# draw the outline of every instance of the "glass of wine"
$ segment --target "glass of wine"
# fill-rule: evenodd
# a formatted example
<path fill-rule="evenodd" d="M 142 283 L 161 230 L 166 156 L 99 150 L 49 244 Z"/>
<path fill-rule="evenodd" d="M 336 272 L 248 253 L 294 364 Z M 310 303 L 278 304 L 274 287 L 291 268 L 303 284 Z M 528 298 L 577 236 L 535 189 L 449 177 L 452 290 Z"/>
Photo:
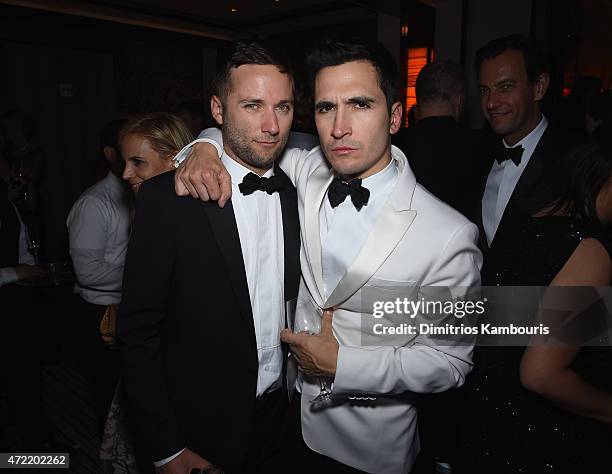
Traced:
<path fill-rule="evenodd" d="M 319 334 L 321 330 L 322 310 L 314 306 L 312 303 L 300 301 L 300 304 L 296 306 L 291 323 L 288 319 L 288 327 L 292 328 L 294 333 L 305 332 L 312 335 Z M 321 377 L 317 377 L 320 388 L 319 394 L 311 400 L 311 410 L 316 412 L 328 407 L 332 401 L 332 391 L 327 378 Z"/>

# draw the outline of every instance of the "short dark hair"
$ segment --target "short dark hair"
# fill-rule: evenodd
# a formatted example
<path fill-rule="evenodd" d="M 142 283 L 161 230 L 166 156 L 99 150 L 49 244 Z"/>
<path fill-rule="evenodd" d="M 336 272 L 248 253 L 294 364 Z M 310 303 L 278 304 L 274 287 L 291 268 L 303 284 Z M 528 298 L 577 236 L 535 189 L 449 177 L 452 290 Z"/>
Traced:
<path fill-rule="evenodd" d="M 119 119 L 113 120 L 106 124 L 102 129 L 100 135 L 100 148 L 102 149 L 107 146 L 114 148 L 119 153 L 119 133 L 124 124 L 128 121 L 126 118 L 121 118 Z"/>
<path fill-rule="evenodd" d="M 548 72 L 548 66 L 544 55 L 530 38 L 519 34 L 515 34 L 495 39 L 482 46 L 476 53 L 475 60 L 475 70 L 478 75 L 482 64 L 486 60 L 490 60 L 509 50 L 520 51 L 523 57 L 527 75 L 531 83 L 535 83 L 541 74 Z"/>
<path fill-rule="evenodd" d="M 399 86 L 398 69 L 395 61 L 387 49 L 379 43 L 369 43 L 360 41 L 344 42 L 333 40 L 324 40 L 313 49 L 308 56 L 307 63 L 310 74 L 310 83 L 314 88 L 314 80 L 318 72 L 323 68 L 341 65 L 349 62 L 360 61 L 368 61 L 373 65 L 377 72 L 379 86 L 385 95 L 389 111 L 395 102 L 399 101 Z"/>
<path fill-rule="evenodd" d="M 292 80 L 293 76 L 290 64 L 283 52 L 275 46 L 268 42 L 258 41 L 251 41 L 249 42 L 237 42 L 228 58 L 217 70 L 213 79 L 212 88 L 213 94 L 217 95 L 223 102 L 226 99 L 230 91 L 230 78 L 232 70 L 243 65 L 271 65 L 276 66 L 281 73 L 288 74 Z"/>
<path fill-rule="evenodd" d="M 466 94 L 466 77 L 463 68 L 458 64 L 454 62 L 445 60 L 438 60 L 423 67 L 417 76 L 416 85 L 416 93 L 417 103 L 420 104 L 442 100 L 443 101 L 449 101 L 458 96 Z"/>

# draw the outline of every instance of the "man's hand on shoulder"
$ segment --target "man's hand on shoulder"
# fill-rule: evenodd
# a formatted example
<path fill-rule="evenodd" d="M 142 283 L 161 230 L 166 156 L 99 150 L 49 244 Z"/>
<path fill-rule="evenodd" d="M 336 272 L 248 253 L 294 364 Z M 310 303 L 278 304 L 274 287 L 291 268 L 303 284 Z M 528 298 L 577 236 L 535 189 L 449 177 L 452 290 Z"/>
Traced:
<path fill-rule="evenodd" d="M 231 178 L 218 156 L 214 146 L 204 141 L 194 144 L 188 156 L 177 169 L 175 175 L 175 192 L 180 196 L 190 195 L 203 201 L 214 200 L 218 201 L 219 207 L 223 207 L 231 195 Z"/>
<path fill-rule="evenodd" d="M 190 474 L 193 469 L 203 470 L 204 472 L 219 472 L 218 470 L 214 471 L 215 467 L 211 463 L 192 451 L 186 448 L 176 457 L 169 462 L 156 468 L 156 473 L 161 474 Z"/>

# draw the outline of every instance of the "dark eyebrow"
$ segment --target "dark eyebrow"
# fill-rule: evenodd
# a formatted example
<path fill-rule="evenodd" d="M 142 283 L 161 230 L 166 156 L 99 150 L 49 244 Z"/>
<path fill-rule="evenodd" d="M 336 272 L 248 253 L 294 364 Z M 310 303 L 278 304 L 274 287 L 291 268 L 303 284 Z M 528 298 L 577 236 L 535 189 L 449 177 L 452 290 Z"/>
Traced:
<path fill-rule="evenodd" d="M 293 105 L 294 101 L 290 99 L 285 99 L 287 100 L 282 100 L 276 104 L 276 106 L 283 105 Z"/>
<path fill-rule="evenodd" d="M 320 109 L 320 108 L 333 106 L 335 105 L 333 102 L 325 100 L 323 100 L 315 103 L 315 109 Z"/>
<path fill-rule="evenodd" d="M 350 97 L 346 102 L 350 104 L 363 104 L 361 103 L 371 104 L 376 102 L 374 98 L 373 97 L 363 96 L 356 96 L 354 97 Z"/>
<path fill-rule="evenodd" d="M 511 79 L 504 79 L 495 83 L 495 86 L 500 86 L 506 84 L 515 84 L 516 82 L 515 80 Z"/>
<path fill-rule="evenodd" d="M 239 104 L 240 103 L 242 104 L 251 103 L 262 104 L 263 102 L 263 100 L 261 99 L 253 98 L 251 99 L 246 99 L 240 100 Z"/>

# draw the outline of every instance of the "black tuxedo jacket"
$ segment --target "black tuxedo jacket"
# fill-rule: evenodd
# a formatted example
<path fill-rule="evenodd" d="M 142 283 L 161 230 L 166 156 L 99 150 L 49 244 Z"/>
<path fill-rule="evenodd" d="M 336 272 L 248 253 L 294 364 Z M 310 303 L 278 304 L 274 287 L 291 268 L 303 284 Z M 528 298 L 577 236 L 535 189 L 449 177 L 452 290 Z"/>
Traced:
<path fill-rule="evenodd" d="M 418 182 L 437 197 L 463 214 L 473 222 L 477 222 L 480 206 L 479 202 L 483 192 L 487 174 L 490 167 L 489 159 L 492 154 L 493 141 L 489 136 L 479 131 L 470 129 L 458 123 L 450 115 L 425 118 L 392 136 L 393 143 L 403 151 Z"/>
<path fill-rule="evenodd" d="M 122 346 L 124 382 L 129 401 L 130 415 L 152 461 L 159 461 L 176 453 L 186 446 L 229 473 L 239 472 L 248 447 L 254 413 L 258 363 L 253 317 L 239 237 L 231 200 L 221 210 L 217 204 L 174 195 L 173 171 L 149 180 L 141 186 L 137 201 L 136 217 L 128 249 L 124 274 L 123 295 L 118 323 L 118 333 Z M 277 166 L 276 173 L 282 175 L 288 185 L 280 193 L 284 234 L 285 272 L 285 299 L 296 298 L 299 282 L 299 226 L 295 188 Z"/>
<path fill-rule="evenodd" d="M 480 245 L 484 257 L 483 266 L 481 272 L 483 285 L 498 285 L 497 276 L 505 251 L 512 247 L 514 241 L 523 228 L 530 213 L 527 209 L 529 202 L 538 191 L 540 185 L 555 165 L 561 155 L 568 152 L 579 143 L 578 137 L 563 133 L 549 124 L 542 136 L 520 178 L 507 205 L 491 245 L 488 245 L 482 222 L 482 206 L 479 213 Z M 491 156 L 489 169 L 494 164 Z"/>

